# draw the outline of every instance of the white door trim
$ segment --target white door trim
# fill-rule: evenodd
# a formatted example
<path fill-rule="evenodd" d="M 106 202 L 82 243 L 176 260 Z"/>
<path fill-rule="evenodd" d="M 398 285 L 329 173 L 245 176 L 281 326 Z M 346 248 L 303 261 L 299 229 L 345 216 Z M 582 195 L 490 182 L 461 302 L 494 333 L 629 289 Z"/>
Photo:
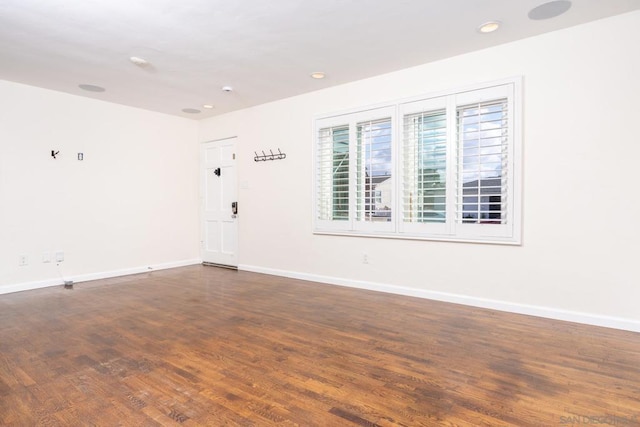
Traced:
<path fill-rule="evenodd" d="M 201 253 L 203 263 L 212 264 L 237 268 L 238 262 L 238 215 L 233 214 L 231 204 L 234 200 L 237 204 L 238 192 L 236 158 L 237 137 L 233 137 L 207 141 L 203 141 L 200 146 L 200 231 Z"/>

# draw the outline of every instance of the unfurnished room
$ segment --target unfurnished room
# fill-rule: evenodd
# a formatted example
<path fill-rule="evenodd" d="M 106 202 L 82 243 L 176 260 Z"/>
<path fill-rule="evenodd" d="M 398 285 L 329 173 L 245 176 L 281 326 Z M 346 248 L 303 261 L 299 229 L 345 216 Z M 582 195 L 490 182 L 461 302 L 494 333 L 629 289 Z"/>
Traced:
<path fill-rule="evenodd" d="M 271 0 L 1 0 L 0 5 L 0 426 L 586 426 L 640 426 L 640 279 L 637 271 L 640 235 L 638 186 L 640 94 L 640 0 Z"/>

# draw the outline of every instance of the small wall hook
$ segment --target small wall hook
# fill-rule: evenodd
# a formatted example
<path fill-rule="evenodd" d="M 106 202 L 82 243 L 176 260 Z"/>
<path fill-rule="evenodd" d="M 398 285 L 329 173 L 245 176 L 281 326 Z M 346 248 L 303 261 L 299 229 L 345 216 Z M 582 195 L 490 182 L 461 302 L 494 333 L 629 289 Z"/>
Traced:
<path fill-rule="evenodd" d="M 51 157 L 52 155 L 53 159 L 56 159 L 56 157 L 59 153 L 59 151 L 57 151 L 51 150 Z"/>

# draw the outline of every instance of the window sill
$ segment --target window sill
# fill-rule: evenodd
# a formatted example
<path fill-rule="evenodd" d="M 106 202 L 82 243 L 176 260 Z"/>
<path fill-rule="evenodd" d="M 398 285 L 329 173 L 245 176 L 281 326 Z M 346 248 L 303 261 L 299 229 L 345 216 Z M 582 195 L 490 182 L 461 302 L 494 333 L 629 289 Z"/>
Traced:
<path fill-rule="evenodd" d="M 511 246 L 521 246 L 522 243 L 520 239 L 500 237 L 501 238 L 493 237 L 484 239 L 480 238 L 445 236 L 429 235 L 431 236 L 422 235 L 395 233 L 377 233 L 367 232 L 367 233 L 351 231 L 317 230 L 313 230 L 313 235 L 352 237 L 373 238 L 426 241 L 463 243 L 476 244 L 504 245 Z"/>

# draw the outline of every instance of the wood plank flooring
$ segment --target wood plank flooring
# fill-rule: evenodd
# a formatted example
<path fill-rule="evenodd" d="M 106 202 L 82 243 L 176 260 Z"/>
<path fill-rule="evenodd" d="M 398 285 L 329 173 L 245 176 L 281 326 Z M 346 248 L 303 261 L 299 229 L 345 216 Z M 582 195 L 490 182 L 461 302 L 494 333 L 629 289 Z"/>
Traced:
<path fill-rule="evenodd" d="M 605 425 L 640 426 L 640 334 L 517 315 L 419 299 L 210 267 L 194 266 L 79 284 L 69 291 L 59 287 L 0 296 L 0 426 L 513 426 Z"/>

